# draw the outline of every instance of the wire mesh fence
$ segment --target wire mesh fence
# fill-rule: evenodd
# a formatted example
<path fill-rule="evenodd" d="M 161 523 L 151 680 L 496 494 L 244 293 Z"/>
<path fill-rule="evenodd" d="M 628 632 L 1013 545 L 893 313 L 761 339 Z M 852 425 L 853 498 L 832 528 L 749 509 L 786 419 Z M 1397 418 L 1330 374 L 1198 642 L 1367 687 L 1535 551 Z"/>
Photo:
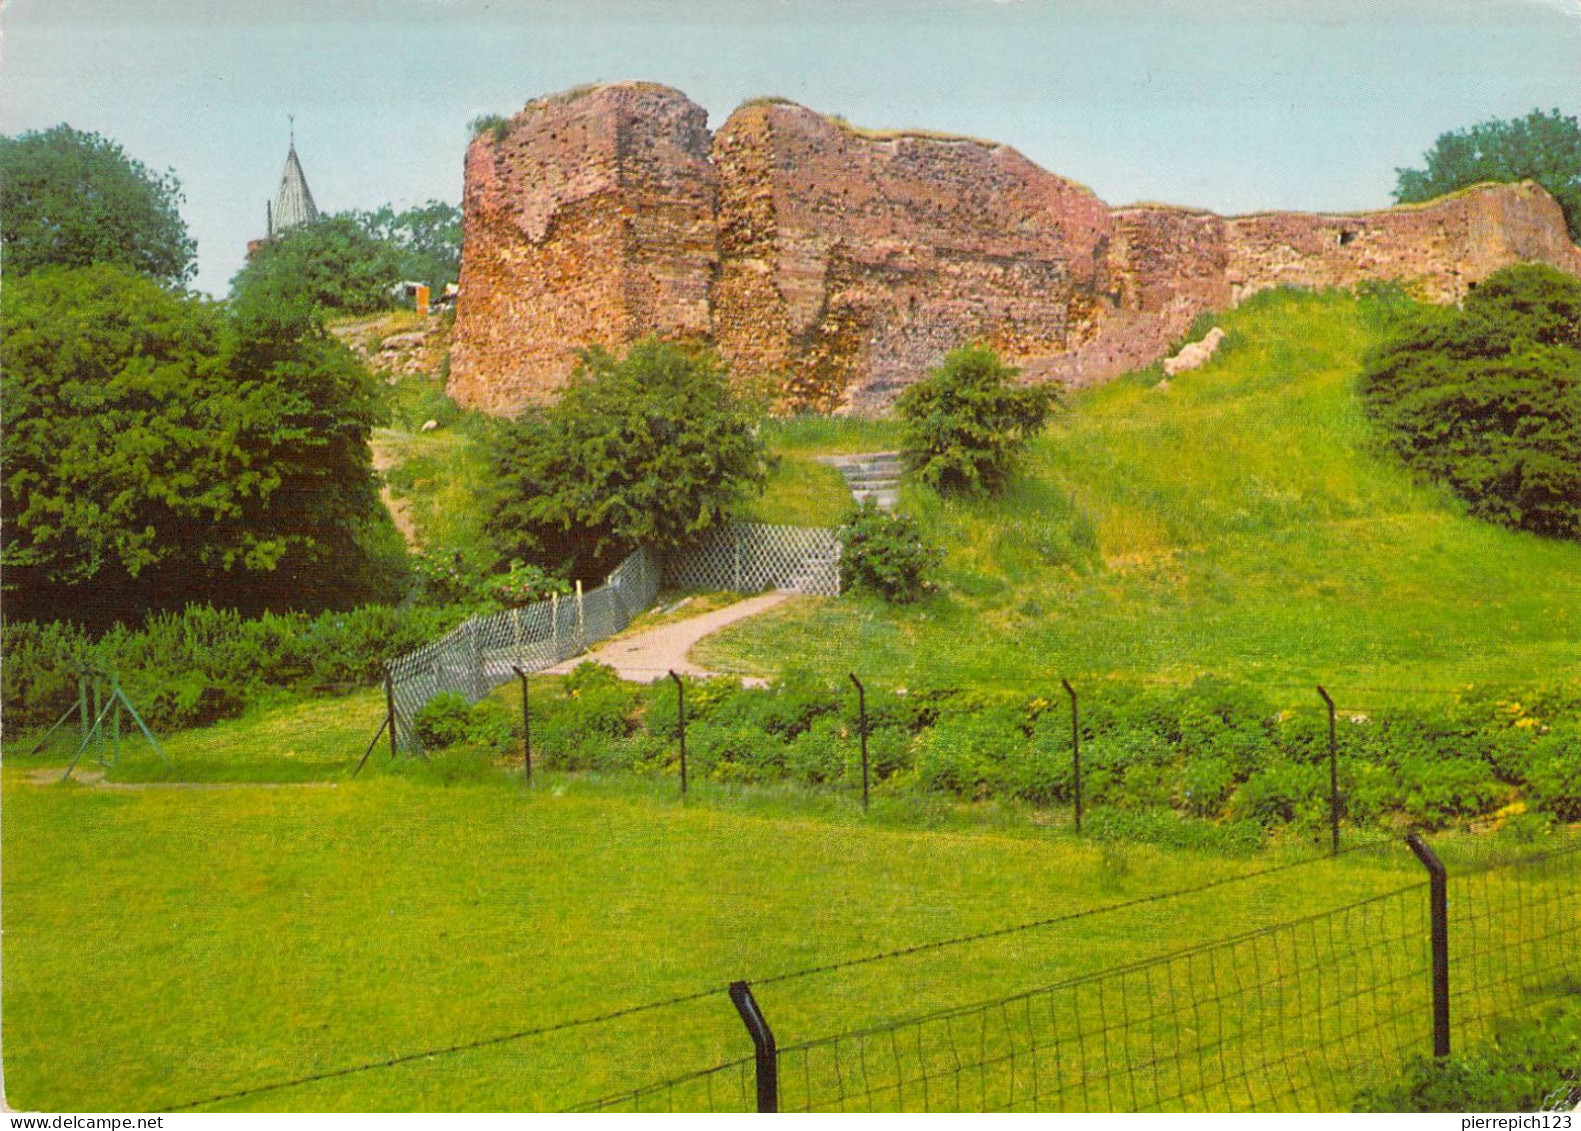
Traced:
<path fill-rule="evenodd" d="M 498 613 L 471 618 L 440 639 L 392 660 L 388 666 L 390 693 L 395 713 L 397 748 L 407 752 L 421 748 L 410 722 L 429 700 L 443 692 L 456 693 L 475 703 L 496 687 L 516 678 L 516 668 L 529 672 L 545 669 L 584 650 L 588 645 L 616 634 L 653 602 L 660 585 L 660 565 L 655 553 L 641 548 L 626 558 L 602 585 L 586 593 L 548 599 Z"/>
<path fill-rule="evenodd" d="M 626 558 L 601 586 L 585 593 L 556 597 L 494 614 L 470 618 L 442 638 L 389 661 L 389 692 L 394 712 L 397 748 L 405 752 L 421 750 L 410 721 L 434 696 L 446 692 L 458 694 L 474 703 L 521 672 L 534 672 L 548 668 L 621 631 L 656 599 L 661 583 L 675 587 L 753 592 L 772 587 L 816 595 L 839 595 L 839 545 L 833 530 L 735 523 L 707 533 L 690 545 L 664 556 L 643 547 Z"/>
<path fill-rule="evenodd" d="M 742 523 L 734 523 L 709 531 L 689 545 L 666 556 L 662 565 L 665 583 L 673 587 L 756 592 L 770 588 L 823 596 L 840 595 L 839 542 L 833 529 Z"/>
<path fill-rule="evenodd" d="M 1411 1057 L 1435 1048 L 1431 884 L 1425 880 L 1331 910 L 1022 993 L 780 1047 L 770 1056 L 778 1111 L 1324 1111 L 1348 1109 L 1363 1089 L 1393 1080 Z M 1449 1011 L 1455 1041 L 1468 1044 L 1487 1036 L 1493 1020 L 1581 985 L 1581 844 L 1465 872 L 1449 879 Z M 758 1092 L 751 1059 L 746 1059 L 581 1105 L 577 1110 L 751 1110 Z"/>

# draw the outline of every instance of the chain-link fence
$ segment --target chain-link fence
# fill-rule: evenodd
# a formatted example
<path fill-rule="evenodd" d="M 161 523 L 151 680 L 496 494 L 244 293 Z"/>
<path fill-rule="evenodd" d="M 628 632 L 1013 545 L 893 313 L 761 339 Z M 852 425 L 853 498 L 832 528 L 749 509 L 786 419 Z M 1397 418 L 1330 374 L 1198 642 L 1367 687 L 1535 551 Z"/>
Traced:
<path fill-rule="evenodd" d="M 672 587 L 750 592 L 776 587 L 806 594 L 836 596 L 839 592 L 839 545 L 833 530 L 736 523 L 709 532 L 688 546 L 664 556 L 643 547 L 626 558 L 601 586 L 585 593 L 555 597 L 510 610 L 472 618 L 438 640 L 393 659 L 388 666 L 388 692 L 394 716 L 397 748 L 408 753 L 421 749 L 410 722 L 435 695 L 450 691 L 474 703 L 523 672 L 544 670 L 621 631 L 654 600 L 662 583 Z"/>
<path fill-rule="evenodd" d="M 527 672 L 545 669 L 622 630 L 635 616 L 651 604 L 659 589 L 660 569 L 656 554 L 641 548 L 626 558 L 602 585 L 588 592 L 556 597 L 498 613 L 471 618 L 439 640 L 391 660 L 388 668 L 389 690 L 395 717 L 397 747 L 405 752 L 421 748 L 410 724 L 417 712 L 437 694 L 451 691 L 475 703 L 496 687 L 515 678 L 517 669 Z"/>
<path fill-rule="evenodd" d="M 839 559 L 840 547 L 834 530 L 745 523 L 735 523 L 707 532 L 695 542 L 663 558 L 664 584 L 678 588 L 725 590 L 752 593 L 772 588 L 819 596 L 840 595 Z"/>

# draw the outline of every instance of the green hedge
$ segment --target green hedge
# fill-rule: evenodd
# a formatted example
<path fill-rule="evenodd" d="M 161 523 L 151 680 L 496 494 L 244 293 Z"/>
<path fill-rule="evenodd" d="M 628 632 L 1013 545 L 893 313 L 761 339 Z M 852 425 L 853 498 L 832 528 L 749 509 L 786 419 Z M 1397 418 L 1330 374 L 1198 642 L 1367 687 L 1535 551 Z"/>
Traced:
<path fill-rule="evenodd" d="M 1155 841 L 1244 847 L 1278 826 L 1319 834 L 1328 826 L 1327 717 L 1320 707 L 1281 708 L 1256 691 L 1212 679 L 1177 690 L 1111 685 L 1083 699 L 1083 791 L 1098 825 Z M 1339 736 L 1342 815 L 1351 825 L 1443 828 L 1530 809 L 1530 820 L 1581 821 L 1581 686 L 1512 697 L 1464 692 L 1432 711 L 1341 714 Z M 892 689 L 868 687 L 870 780 L 878 792 L 926 792 L 970 800 L 1004 799 L 1062 809 L 1074 800 L 1067 701 L 992 689 Z M 861 780 L 856 696 L 847 684 L 794 672 L 769 688 L 747 688 L 730 679 L 686 679 L 689 775 L 721 782 L 795 781 L 805 785 L 856 788 Z M 584 663 L 555 690 L 534 697 L 534 755 L 550 768 L 678 772 L 677 695 L 668 679 L 643 688 L 621 682 L 611 670 Z"/>
<path fill-rule="evenodd" d="M 189 606 L 180 612 L 155 615 L 135 631 L 119 625 L 95 640 L 76 627 L 64 623 L 7 622 L 0 645 L 0 677 L 8 730 L 51 724 L 76 699 L 78 667 L 85 662 L 115 673 L 152 728 L 167 732 L 239 715 L 250 702 L 270 693 L 309 695 L 340 692 L 376 684 L 388 659 L 442 635 L 464 616 L 460 610 L 413 607 L 367 606 L 350 611 L 319 614 L 268 614 L 253 618 L 204 606 Z"/>

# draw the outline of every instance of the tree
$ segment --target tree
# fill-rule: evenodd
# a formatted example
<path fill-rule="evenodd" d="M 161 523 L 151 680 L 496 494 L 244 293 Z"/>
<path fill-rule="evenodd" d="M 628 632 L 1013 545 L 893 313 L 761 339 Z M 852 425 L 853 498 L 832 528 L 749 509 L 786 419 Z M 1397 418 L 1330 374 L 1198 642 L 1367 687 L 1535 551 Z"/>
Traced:
<path fill-rule="evenodd" d="M 924 482 L 945 493 L 998 493 L 1010 476 L 1017 454 L 1043 427 L 1057 400 L 1053 388 L 1046 386 L 1016 386 L 1010 383 L 1018 371 L 1003 364 L 997 354 L 984 346 L 953 350 L 927 378 L 903 391 L 895 406 L 905 425 L 901 454 L 906 466 Z"/>
<path fill-rule="evenodd" d="M 766 462 L 755 411 L 732 394 L 723 368 L 713 355 L 648 338 L 633 345 L 622 359 L 597 346 L 581 351 L 579 365 L 557 404 L 549 408 L 530 408 L 498 433 L 491 456 L 499 489 L 486 524 L 503 559 L 517 557 L 575 576 L 598 576 L 636 545 L 670 548 L 728 519 L 748 494 L 766 481 Z"/>
<path fill-rule="evenodd" d="M 0 503 L 7 517 L 0 540 L 9 615 L 107 622 L 196 600 L 246 609 L 346 605 L 398 580 L 401 564 L 391 552 L 389 522 L 378 501 L 367 441 L 378 416 L 377 388 L 350 352 L 322 333 L 294 334 L 279 324 L 233 325 L 219 304 L 169 291 L 114 266 L 44 270 L 8 283 L 1 312 L 0 387 L 8 418 L 0 452 Z"/>
<path fill-rule="evenodd" d="M 1428 307 L 1409 320 L 1367 360 L 1361 387 L 1370 412 L 1388 428 L 1391 442 L 1406 463 L 1449 485 L 1477 517 L 1551 537 L 1581 539 L 1581 281 L 1545 265 L 1520 265 L 1498 271 L 1470 293 L 1460 310 Z"/>
<path fill-rule="evenodd" d="M 427 283 L 436 295 L 446 284 L 455 282 L 459 275 L 462 233 L 462 214 L 459 207 L 444 202 L 431 200 L 423 204 L 398 213 L 388 204 L 372 212 L 357 212 L 349 214 L 368 235 L 394 249 L 401 279 Z"/>
<path fill-rule="evenodd" d="M 185 284 L 195 272 L 195 246 L 180 215 L 181 187 L 173 172 L 155 174 L 108 139 L 61 124 L 47 130 L 0 138 L 0 238 L 6 275 L 13 279 L 46 267 L 80 267 L 100 263 L 116 265 L 172 285 Z"/>
<path fill-rule="evenodd" d="M 1563 117 L 1557 109 L 1545 114 L 1535 109 L 1523 119 L 1487 121 L 1469 128 L 1439 135 L 1433 149 L 1424 154 L 1425 169 L 1397 169 L 1396 200 L 1401 203 L 1422 202 L 1473 184 L 1490 181 L 1508 182 L 1530 179 L 1542 185 L 1560 203 L 1572 238 L 1581 242 L 1581 126 L 1575 117 Z"/>
<path fill-rule="evenodd" d="M 289 308 L 300 313 L 311 312 L 318 317 L 339 314 L 367 314 L 391 308 L 395 302 L 394 289 L 401 278 L 399 257 L 395 248 L 368 234 L 353 216 L 334 216 L 292 229 L 262 244 L 231 281 L 232 302 L 250 308 Z"/>

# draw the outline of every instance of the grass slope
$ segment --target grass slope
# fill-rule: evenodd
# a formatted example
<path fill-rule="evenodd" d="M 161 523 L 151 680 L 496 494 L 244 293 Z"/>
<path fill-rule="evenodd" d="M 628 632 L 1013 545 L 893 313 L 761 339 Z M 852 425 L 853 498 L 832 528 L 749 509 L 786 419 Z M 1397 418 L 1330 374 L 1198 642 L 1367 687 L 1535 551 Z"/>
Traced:
<path fill-rule="evenodd" d="M 1385 455 L 1354 391 L 1360 360 L 1376 333 L 1362 304 L 1343 294 L 1275 293 L 1260 296 L 1222 320 L 1229 336 L 1211 365 L 1162 386 L 1157 370 L 1080 393 L 1069 413 L 1033 446 L 1022 476 L 996 501 L 955 503 L 911 487 L 903 501 L 945 551 L 942 597 L 897 610 L 865 601 L 799 601 L 725 631 L 700 645 L 696 658 L 717 670 L 760 673 L 784 670 L 790 658 L 885 680 L 1104 677 L 1183 680 L 1209 671 L 1271 686 L 1353 688 L 1352 706 L 1401 688 L 1451 689 L 1475 682 L 1518 686 L 1576 670 L 1581 661 L 1581 546 L 1546 541 L 1465 518 L 1445 492 L 1415 482 Z"/>
<path fill-rule="evenodd" d="M 1206 882 L 1312 853 L 1306 845 L 1243 861 L 1143 847 L 1101 847 L 1033 826 L 914 828 L 903 811 L 863 817 L 849 801 L 702 785 L 688 804 L 676 800 L 672 783 L 544 776 L 531 792 L 503 778 L 445 788 L 376 771 L 331 785 L 119 788 L 40 785 L 13 761 L 4 767 L 4 1002 L 6 1100 L 15 1108 L 123 1110 L 165 1106 L 241 1088 L 601 1012 L 672 995 Z M 1364 853 L 1064 925 L 765 987 L 759 993 L 783 1043 L 1026 988 L 1419 882 L 1421 870 L 1401 853 Z M 695 1069 L 750 1051 L 732 1010 L 719 995 L 658 1013 L 265 1094 L 227 1106 L 264 1109 L 554 1108 Z"/>

